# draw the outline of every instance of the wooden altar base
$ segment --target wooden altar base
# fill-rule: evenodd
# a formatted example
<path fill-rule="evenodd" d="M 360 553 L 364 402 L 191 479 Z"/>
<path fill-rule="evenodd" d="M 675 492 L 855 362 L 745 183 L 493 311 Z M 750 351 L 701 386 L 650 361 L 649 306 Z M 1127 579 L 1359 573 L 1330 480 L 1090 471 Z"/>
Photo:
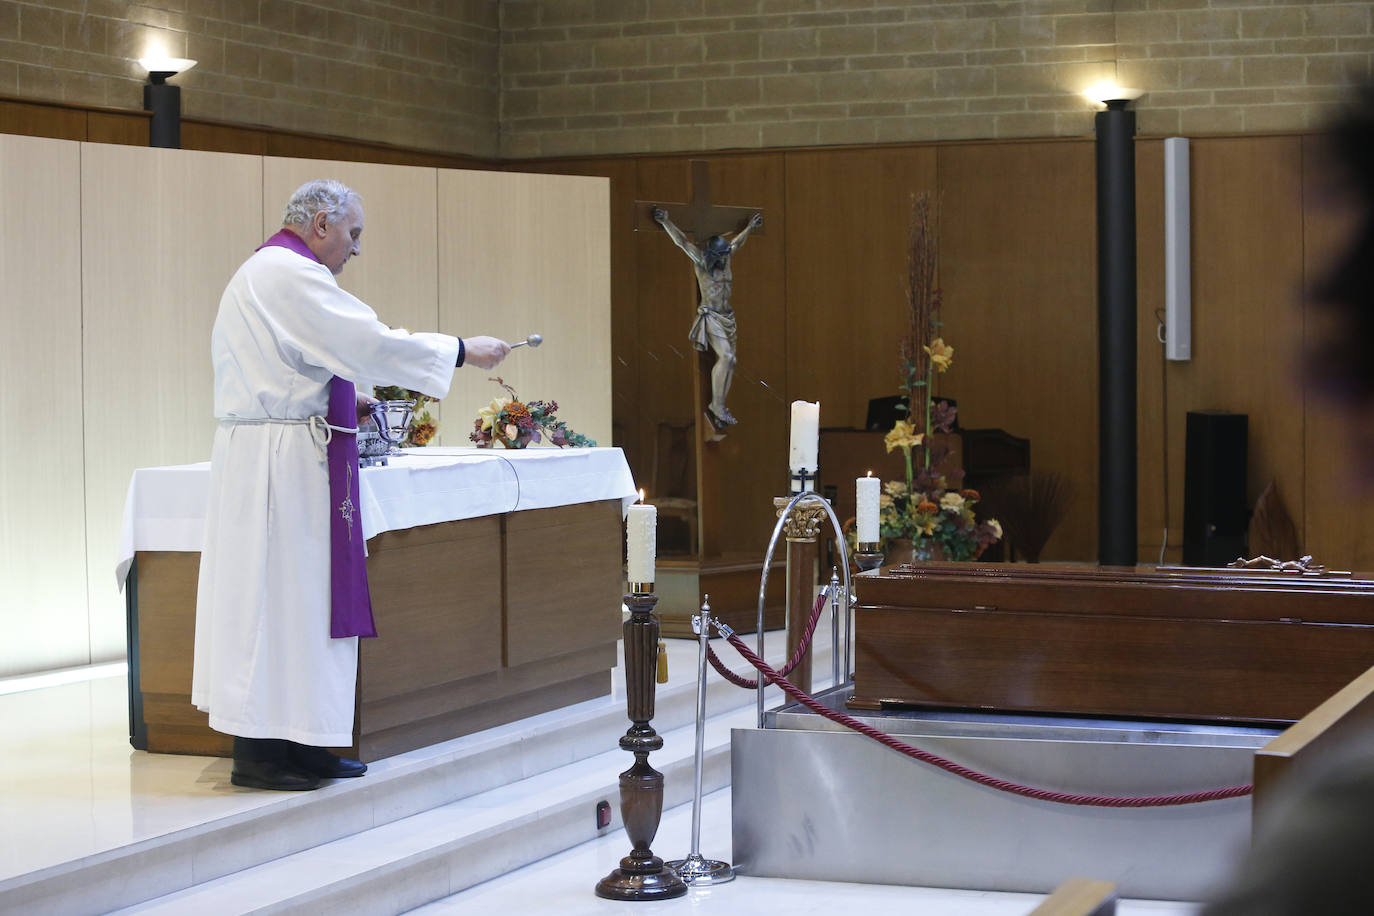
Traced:
<path fill-rule="evenodd" d="M 380 534 L 369 541 L 368 571 L 379 638 L 360 640 L 354 742 L 347 755 L 369 762 L 610 693 L 621 616 L 622 574 L 617 550 L 587 549 L 587 545 L 617 544 L 621 535 L 618 499 L 455 521 Z M 130 657 L 130 726 L 132 746 L 155 752 L 229 756 L 233 739 L 208 728 L 207 716 L 190 705 L 198 552 L 139 552 L 127 586 Z"/>
<path fill-rule="evenodd" d="M 759 585 L 763 563 L 761 558 L 735 556 L 703 559 L 659 559 L 656 564 L 656 592 L 660 598 L 656 613 L 660 621 L 660 635 L 666 638 L 698 639 L 691 629 L 691 619 L 698 613 L 704 594 L 709 594 L 713 617 L 722 621 L 741 634 L 756 632 Z M 765 609 L 765 630 L 781 629 L 785 626 L 786 567 L 785 558 L 777 556 L 770 571 Z"/>
<path fill-rule="evenodd" d="M 849 705 L 860 709 L 896 705 L 1171 719 L 1293 723 L 1368 668 L 1374 654 L 1374 582 L 1363 579 L 1320 578 L 1250 571 L 934 563 L 919 567 L 895 567 L 856 576 L 854 695 Z"/>

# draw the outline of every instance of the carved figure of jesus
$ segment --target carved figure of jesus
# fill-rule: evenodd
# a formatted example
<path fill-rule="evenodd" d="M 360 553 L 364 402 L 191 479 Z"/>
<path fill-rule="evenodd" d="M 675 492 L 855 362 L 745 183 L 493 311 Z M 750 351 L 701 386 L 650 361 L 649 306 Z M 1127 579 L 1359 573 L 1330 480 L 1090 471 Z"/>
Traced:
<path fill-rule="evenodd" d="M 695 349 L 715 352 L 715 361 L 711 373 L 712 397 L 707 409 L 709 418 L 719 428 L 738 422 L 725 405 L 737 361 L 737 336 L 736 321 L 730 301 L 732 289 L 731 257 L 743 244 L 752 230 L 762 225 L 762 213 L 755 213 L 744 228 L 732 237 L 712 235 L 702 248 L 692 242 L 669 218 L 666 210 L 655 207 L 652 216 L 665 230 L 673 241 L 692 260 L 699 290 L 697 316 L 688 335 Z"/>

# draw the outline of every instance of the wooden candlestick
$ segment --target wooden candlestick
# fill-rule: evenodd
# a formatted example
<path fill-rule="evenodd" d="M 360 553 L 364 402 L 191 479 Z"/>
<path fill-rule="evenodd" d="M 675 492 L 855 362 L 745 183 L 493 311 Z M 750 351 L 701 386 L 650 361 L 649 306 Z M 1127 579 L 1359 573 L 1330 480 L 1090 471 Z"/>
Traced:
<path fill-rule="evenodd" d="M 653 611 L 658 599 L 654 594 L 632 593 L 623 598 L 632 615 L 624 624 L 624 645 L 627 709 L 632 725 L 619 740 L 620 747 L 634 754 L 634 764 L 620 775 L 621 811 L 623 823 L 632 845 L 632 851 L 620 861 L 620 866 L 598 882 L 594 891 L 599 897 L 621 900 L 648 900 L 674 898 L 686 893 L 687 885 L 652 852 L 650 846 L 660 824 L 664 791 L 664 776 L 648 764 L 648 753 L 662 748 L 663 741 L 650 724 L 654 714 L 656 662 L 659 623 Z"/>

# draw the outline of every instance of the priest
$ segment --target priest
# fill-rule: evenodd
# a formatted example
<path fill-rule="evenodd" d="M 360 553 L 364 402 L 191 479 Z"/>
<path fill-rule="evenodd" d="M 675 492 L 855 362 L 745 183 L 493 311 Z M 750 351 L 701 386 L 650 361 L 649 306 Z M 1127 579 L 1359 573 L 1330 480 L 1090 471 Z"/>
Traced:
<path fill-rule="evenodd" d="M 352 745 L 358 638 L 376 635 L 367 588 L 358 493 L 357 420 L 367 401 L 350 379 L 380 379 L 439 398 L 448 393 L 454 368 L 468 364 L 491 370 L 509 354 L 509 345 L 493 337 L 414 333 L 387 327 L 366 304 L 338 287 L 335 277 L 360 250 L 364 219 L 360 195 L 336 180 L 315 180 L 296 190 L 285 208 L 282 228 L 241 265 L 223 293 L 211 338 L 216 418 L 209 501 L 198 585 L 192 702 L 208 715 L 211 728 L 234 737 L 233 784 L 258 789 L 309 790 L 327 778 L 362 776 L 366 766 L 327 750 Z"/>

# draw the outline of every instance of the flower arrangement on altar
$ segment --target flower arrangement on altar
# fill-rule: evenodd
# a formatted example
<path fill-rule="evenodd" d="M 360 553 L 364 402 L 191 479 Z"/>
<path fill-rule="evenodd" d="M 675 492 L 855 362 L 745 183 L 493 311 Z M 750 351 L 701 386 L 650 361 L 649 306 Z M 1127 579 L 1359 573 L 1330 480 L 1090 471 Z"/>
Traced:
<path fill-rule="evenodd" d="M 488 405 L 479 409 L 470 438 L 478 447 L 489 448 L 499 444 L 507 448 L 524 448 L 532 443 L 539 444 L 546 438 L 552 444 L 559 447 L 595 447 L 595 441 L 568 428 L 565 422 L 556 418 L 557 401 L 537 401 L 521 402 L 516 392 L 500 378 L 489 378 L 507 391 L 508 396 L 498 396 Z"/>
<path fill-rule="evenodd" d="M 432 441 L 438 430 L 438 423 L 426 407 L 438 400 L 434 398 L 399 386 L 374 386 L 372 394 L 380 400 L 407 400 L 415 402 L 414 412 L 406 438 L 400 443 L 400 447 L 424 447 Z"/>
<path fill-rule="evenodd" d="M 905 397 L 906 419 L 897 421 L 884 440 L 888 452 L 901 448 L 905 459 L 905 481 L 887 481 L 879 503 L 880 534 L 885 541 L 910 538 L 914 557 L 970 561 L 1002 537 L 1001 525 L 994 519 L 979 523 L 973 511 L 980 497 L 976 490 L 959 488 L 964 472 L 941 470 L 949 450 L 936 436 L 952 431 L 957 408 L 932 396 L 936 377 L 951 368 L 955 349 L 938 334 L 941 293 L 935 285 L 935 267 L 938 255 L 937 242 L 933 232 L 929 195 L 922 193 L 913 197 L 908 272 L 909 326 L 900 343 L 902 382 L 900 389 Z"/>

